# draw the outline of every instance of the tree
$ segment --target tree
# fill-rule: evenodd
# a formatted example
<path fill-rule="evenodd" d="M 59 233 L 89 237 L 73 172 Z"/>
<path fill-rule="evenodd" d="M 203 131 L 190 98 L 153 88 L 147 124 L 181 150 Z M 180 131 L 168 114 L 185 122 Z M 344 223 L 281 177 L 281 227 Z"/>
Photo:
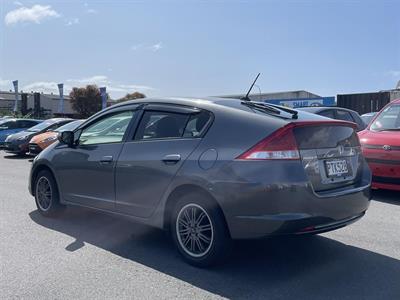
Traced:
<path fill-rule="evenodd" d="M 94 114 L 102 109 L 102 100 L 100 92 L 96 85 L 88 85 L 83 88 L 74 87 L 70 93 L 70 99 L 72 106 L 73 110 L 74 110 L 83 118 L 87 118 Z"/>
<path fill-rule="evenodd" d="M 142 98 L 146 98 L 146 95 L 142 93 L 138 92 L 132 92 L 134 93 L 129 93 L 127 94 L 123 97 L 117 100 L 117 102 L 122 102 L 130 100 L 140 99 Z"/>

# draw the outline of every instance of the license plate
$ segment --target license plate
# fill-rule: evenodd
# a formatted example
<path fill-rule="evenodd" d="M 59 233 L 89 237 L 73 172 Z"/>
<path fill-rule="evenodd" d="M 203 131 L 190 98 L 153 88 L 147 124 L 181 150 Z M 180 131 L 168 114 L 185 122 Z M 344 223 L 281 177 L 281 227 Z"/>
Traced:
<path fill-rule="evenodd" d="M 339 176 L 348 174 L 349 172 L 346 160 L 333 160 L 331 161 L 326 161 L 325 164 L 328 177 L 337 177 Z"/>

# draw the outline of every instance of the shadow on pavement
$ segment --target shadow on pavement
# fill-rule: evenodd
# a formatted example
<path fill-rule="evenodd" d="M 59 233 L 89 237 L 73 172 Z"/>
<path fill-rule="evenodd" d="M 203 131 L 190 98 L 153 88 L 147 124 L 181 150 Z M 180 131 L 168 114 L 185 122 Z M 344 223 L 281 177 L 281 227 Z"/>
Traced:
<path fill-rule="evenodd" d="M 20 160 L 25 159 L 25 160 L 31 158 L 32 158 L 32 157 L 25 155 L 9 154 L 8 155 L 4 155 L 3 158 L 8 159 L 16 159 Z"/>
<path fill-rule="evenodd" d="M 167 234 L 163 231 L 140 225 L 105 214 L 71 207 L 60 219 L 49 219 L 42 217 L 36 210 L 30 213 L 31 219 L 39 225 L 74 237 L 77 241 L 65 246 L 66 251 L 78 251 L 88 243 L 181 280 L 202 289 L 221 296 L 235 299 L 242 298 L 260 299 L 283 298 L 309 299 L 314 298 L 399 299 L 400 291 L 400 261 L 396 259 L 373 252 L 344 244 L 335 240 L 320 236 L 284 238 L 258 241 L 245 241 L 237 242 L 231 257 L 226 264 L 213 269 L 198 269 L 185 264 L 178 256 Z"/>
<path fill-rule="evenodd" d="M 372 199 L 378 201 L 387 203 L 392 204 L 400 205 L 400 193 L 399 191 L 383 190 L 372 190 Z"/>

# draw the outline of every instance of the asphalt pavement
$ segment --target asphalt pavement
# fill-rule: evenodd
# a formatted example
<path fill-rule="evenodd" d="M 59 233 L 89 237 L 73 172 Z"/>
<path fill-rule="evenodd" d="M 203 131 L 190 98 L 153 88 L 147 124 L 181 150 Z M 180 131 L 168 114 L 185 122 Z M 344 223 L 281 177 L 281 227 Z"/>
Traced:
<path fill-rule="evenodd" d="M 220 298 L 243 299 L 400 299 L 400 193 L 379 191 L 374 193 L 370 208 L 363 219 L 345 228 L 316 236 L 237 242 L 231 257 L 224 265 L 211 269 L 197 269 L 182 262 L 165 232 L 138 224 L 103 213 L 70 207 L 60 219 L 45 219 L 36 210 L 34 202 L 27 189 L 30 160 L 0 153 L 0 299 L 215 299 Z"/>

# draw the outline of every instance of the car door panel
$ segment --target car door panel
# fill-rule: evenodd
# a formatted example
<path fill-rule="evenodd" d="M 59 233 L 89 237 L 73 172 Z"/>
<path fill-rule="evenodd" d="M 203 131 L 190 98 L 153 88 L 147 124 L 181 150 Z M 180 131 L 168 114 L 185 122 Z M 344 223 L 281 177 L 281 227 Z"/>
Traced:
<path fill-rule="evenodd" d="M 118 160 L 116 167 L 116 209 L 121 212 L 139 217 L 149 217 L 152 213 L 158 204 L 172 180 L 187 158 L 200 142 L 200 139 L 191 139 L 150 140 L 146 141 L 134 141 L 125 143 Z"/>
<path fill-rule="evenodd" d="M 54 158 L 55 166 L 57 166 L 57 172 L 59 179 L 59 185 L 65 201 L 105 209 L 113 209 L 115 205 L 114 170 L 117 158 L 123 143 L 108 144 L 81 146 L 74 148 L 69 148 L 65 151 L 61 150 Z M 104 161 L 105 156 L 111 157 L 108 161 Z"/>

